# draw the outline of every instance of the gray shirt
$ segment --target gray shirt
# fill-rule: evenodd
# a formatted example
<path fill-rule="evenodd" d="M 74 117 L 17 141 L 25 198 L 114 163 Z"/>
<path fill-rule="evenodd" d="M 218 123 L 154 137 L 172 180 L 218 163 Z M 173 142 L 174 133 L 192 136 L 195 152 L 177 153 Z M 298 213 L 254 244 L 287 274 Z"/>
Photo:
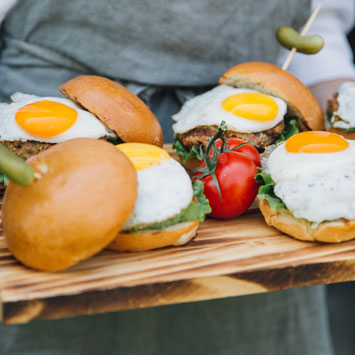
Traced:
<path fill-rule="evenodd" d="M 178 111 L 182 102 L 216 83 L 223 72 L 230 67 L 244 61 L 259 60 L 275 63 L 280 49 L 275 37 L 275 29 L 281 25 L 289 25 L 298 28 L 305 22 L 309 11 L 309 0 L 288 1 L 278 0 L 249 1 L 243 0 L 176 0 L 171 2 L 159 0 L 144 1 L 140 0 L 21 0 L 8 15 L 2 29 L 3 49 L 0 64 L 0 100 L 7 100 L 15 90 L 40 95 L 59 95 L 57 88 L 60 84 L 74 76 L 87 73 L 103 75 L 119 81 L 145 100 L 159 119 L 163 129 L 165 142 L 172 142 L 171 115 Z"/>
<path fill-rule="evenodd" d="M 250 1 L 242 0 L 177 0 L 173 1 L 113 0 L 98 1 L 80 0 L 21 0 L 6 19 L 3 30 L 4 41 L 11 47 L 19 49 L 19 54 L 30 54 L 42 60 L 48 64 L 80 71 L 98 73 L 112 78 L 146 84 L 170 86 L 197 86 L 214 85 L 221 74 L 230 67 L 240 62 L 253 60 L 275 62 L 280 49 L 275 37 L 275 31 L 279 25 L 288 25 L 298 28 L 305 23 L 309 10 L 309 0 L 299 0 L 295 1 L 275 0 Z M 9 61 L 9 66 L 16 65 L 14 61 Z"/>

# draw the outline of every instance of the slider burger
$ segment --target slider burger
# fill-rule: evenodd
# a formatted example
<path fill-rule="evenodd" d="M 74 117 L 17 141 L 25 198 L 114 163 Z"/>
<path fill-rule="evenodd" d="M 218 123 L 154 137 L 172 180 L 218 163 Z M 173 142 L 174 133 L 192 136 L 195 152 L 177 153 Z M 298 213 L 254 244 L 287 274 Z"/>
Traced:
<path fill-rule="evenodd" d="M 165 151 L 158 147 L 152 145 L 137 143 L 118 144 L 117 148 L 127 155 L 132 162 L 137 172 L 138 186 L 138 196 L 132 216 L 124 225 L 116 237 L 107 248 L 120 251 L 140 251 L 154 249 L 169 246 L 176 246 L 185 244 L 191 240 L 195 235 L 200 222 L 204 220 L 205 214 L 211 211 L 208 202 L 203 194 L 203 185 L 202 181 L 196 181 L 193 186 L 189 177 L 184 168 Z"/>
<path fill-rule="evenodd" d="M 25 265 L 39 270 L 50 271 L 63 270 L 97 253 L 109 244 L 132 214 L 137 194 L 137 183 L 136 172 L 130 160 L 112 144 L 100 140 L 82 138 L 71 140 L 57 144 L 33 157 L 28 160 L 34 171 L 35 180 L 26 187 L 10 182 L 5 192 L 2 214 L 3 230 L 7 246 L 14 256 Z"/>
<path fill-rule="evenodd" d="M 332 99 L 328 101 L 326 116 L 326 124 L 327 130 L 341 135 L 348 139 L 355 139 L 355 82 L 348 81 L 340 85 L 336 93 L 334 94 Z"/>
<path fill-rule="evenodd" d="M 261 62 L 248 62 L 234 66 L 224 73 L 219 80 L 219 85 L 213 89 L 186 102 L 178 113 L 172 117 L 176 122 L 173 126 L 176 139 L 174 146 L 178 154 L 190 169 L 198 165 L 197 159 L 189 161 L 195 157 L 200 145 L 206 145 L 210 138 L 214 136 L 222 120 L 227 123 L 228 131 L 225 137 L 237 137 L 252 143 L 262 149 L 278 140 L 283 140 L 300 131 L 323 129 L 323 117 L 320 105 L 309 89 L 290 73 L 272 64 Z"/>
<path fill-rule="evenodd" d="M 110 141 L 114 143 L 129 142 L 141 142 L 162 146 L 163 142 L 162 131 L 159 122 L 142 100 L 121 85 L 104 77 L 87 75 L 76 77 L 61 85 L 59 89 L 68 98 L 50 97 L 41 97 L 20 93 L 16 93 L 11 96 L 12 102 L 0 104 L 0 141 L 17 155 L 25 159 L 43 150 L 47 149 L 54 144 L 74 138 L 92 138 Z"/>
<path fill-rule="evenodd" d="M 263 163 L 263 173 L 258 174 L 256 178 L 261 185 L 259 189 L 258 198 L 259 207 L 268 225 L 272 226 L 289 235 L 301 240 L 327 242 L 339 242 L 355 238 L 355 141 L 349 141 L 335 133 L 325 132 L 303 132 L 293 136 L 277 147 Z"/>

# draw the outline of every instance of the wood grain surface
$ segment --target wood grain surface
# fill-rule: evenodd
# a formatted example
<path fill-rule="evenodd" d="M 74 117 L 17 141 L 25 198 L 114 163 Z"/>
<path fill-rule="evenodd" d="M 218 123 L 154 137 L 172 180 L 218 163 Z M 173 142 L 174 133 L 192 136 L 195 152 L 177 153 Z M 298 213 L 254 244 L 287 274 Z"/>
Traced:
<path fill-rule="evenodd" d="M 5 241 L 0 232 L 0 285 L 1 319 L 6 324 L 24 323 L 40 319 L 46 319 L 163 305 L 241 295 L 344 281 L 355 280 L 355 240 L 338 244 L 324 244 L 297 241 L 266 225 L 258 210 L 252 209 L 244 215 L 234 219 L 225 221 L 208 219 L 201 225 L 196 238 L 184 247 L 167 248 L 143 253 L 119 253 L 111 251 L 103 251 L 97 255 L 63 272 L 49 273 L 35 271 L 23 266 L 13 258 L 6 247 Z"/>
<path fill-rule="evenodd" d="M 333 245 L 316 243 L 301 242 L 288 237 L 265 225 L 262 217 L 258 211 L 254 210 L 241 217 L 228 221 L 208 220 L 201 225 L 197 238 L 184 247 L 168 248 L 142 253 L 120 253 L 104 251 L 92 258 L 62 272 L 50 273 L 35 271 L 23 266 L 12 257 L 6 247 L 4 239 L 0 236 L 0 285 L 1 313 L 3 322 L 7 324 L 28 322 L 37 319 L 57 318 L 78 315 L 202 300 L 284 289 L 296 287 L 330 283 L 355 279 L 355 241 Z"/>

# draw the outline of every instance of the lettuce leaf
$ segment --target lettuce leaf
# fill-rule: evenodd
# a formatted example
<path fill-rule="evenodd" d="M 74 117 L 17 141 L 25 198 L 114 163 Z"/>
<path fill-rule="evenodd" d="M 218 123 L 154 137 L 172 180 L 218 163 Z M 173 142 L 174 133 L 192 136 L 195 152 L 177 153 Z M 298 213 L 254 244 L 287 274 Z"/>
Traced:
<path fill-rule="evenodd" d="M 297 118 L 295 117 L 285 117 L 284 121 L 285 123 L 285 127 L 283 131 L 279 137 L 276 142 L 277 143 L 285 141 L 292 136 L 298 133 L 299 133 L 299 129 L 297 127 Z"/>
<path fill-rule="evenodd" d="M 197 147 L 195 146 L 192 147 L 191 150 L 186 149 L 183 145 L 181 141 L 177 139 L 176 135 L 175 137 L 175 141 L 172 148 L 176 150 L 176 154 L 180 156 L 185 164 L 189 159 L 191 159 L 197 157 L 199 157 L 199 151 Z"/>
<path fill-rule="evenodd" d="M 205 215 L 211 212 L 211 209 L 208 201 L 203 193 L 204 185 L 202 181 L 196 180 L 193 184 L 193 189 L 194 197 L 193 201 L 189 204 L 187 208 L 177 215 L 164 221 L 155 223 L 148 225 L 137 226 L 132 229 L 132 233 L 136 232 L 149 229 L 163 229 L 175 224 L 183 222 L 193 221 L 197 220 L 204 221 Z"/>
<path fill-rule="evenodd" d="M 269 204 L 271 209 L 273 210 L 278 209 L 287 209 L 284 203 L 275 195 L 274 191 L 274 187 L 275 183 L 272 178 L 270 174 L 265 174 L 260 171 L 259 172 L 255 177 L 256 182 L 260 184 L 258 192 L 258 196 L 259 200 L 266 199 Z"/>

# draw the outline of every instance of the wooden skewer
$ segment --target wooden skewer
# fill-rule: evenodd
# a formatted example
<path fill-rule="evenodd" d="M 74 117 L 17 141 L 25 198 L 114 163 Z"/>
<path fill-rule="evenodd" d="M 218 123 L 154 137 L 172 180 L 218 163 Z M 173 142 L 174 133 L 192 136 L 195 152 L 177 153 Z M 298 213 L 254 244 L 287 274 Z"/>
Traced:
<path fill-rule="evenodd" d="M 315 19 L 322 5 L 322 2 L 320 2 L 307 21 L 300 35 L 301 35 L 302 38 L 308 31 Z M 287 70 L 287 69 L 291 62 L 297 50 L 295 47 L 293 47 L 288 56 L 285 62 L 282 67 L 283 70 Z"/>

